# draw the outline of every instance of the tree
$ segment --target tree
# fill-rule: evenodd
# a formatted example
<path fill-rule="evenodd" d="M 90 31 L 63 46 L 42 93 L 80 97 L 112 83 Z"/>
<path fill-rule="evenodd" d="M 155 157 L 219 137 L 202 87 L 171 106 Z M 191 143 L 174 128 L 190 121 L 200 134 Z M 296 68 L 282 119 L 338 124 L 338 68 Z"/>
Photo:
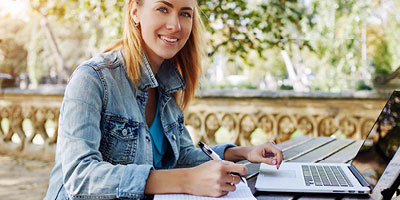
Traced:
<path fill-rule="evenodd" d="M 379 38 L 375 36 L 375 40 L 370 42 L 377 48 L 374 48 L 375 51 L 371 51 L 372 63 L 374 67 L 375 71 L 374 75 L 384 74 L 388 74 L 396 70 L 400 65 L 400 32 L 398 31 L 400 28 L 400 1 L 385 0 L 387 1 L 380 1 L 375 5 L 376 12 L 372 15 L 378 19 L 378 21 L 373 28 L 371 25 L 371 29 L 374 28 L 374 31 L 379 31 Z"/>
<path fill-rule="evenodd" d="M 0 67 L 1 73 L 6 73 L 12 76 L 14 79 L 17 78 L 20 73 L 26 72 L 26 60 L 27 52 L 24 47 L 24 45 L 27 41 L 27 33 L 24 29 L 25 25 L 25 22 L 19 19 L 13 19 L 7 16 L 0 19 L 0 27 L 2 27 L 0 30 Z"/>
<path fill-rule="evenodd" d="M 199 4 L 202 10 L 201 14 L 206 24 L 208 44 L 207 50 L 210 57 L 219 54 L 228 60 L 227 66 L 236 68 L 228 71 L 239 73 L 253 69 L 260 73 L 247 73 L 254 75 L 254 79 L 258 80 L 257 75 L 261 77 L 271 74 L 276 76 L 280 79 L 289 78 L 293 75 L 295 80 L 309 79 L 311 89 L 318 90 L 339 91 L 354 88 L 354 83 L 362 79 L 372 71 L 368 64 L 369 48 L 378 44 L 368 43 L 367 37 L 370 24 L 366 20 L 375 7 L 385 7 L 389 3 L 393 4 L 387 12 L 390 20 L 386 19 L 382 27 L 386 27 L 384 35 L 387 47 L 383 46 L 391 55 L 386 55 L 392 59 L 391 67 L 398 65 L 399 39 L 398 31 L 392 31 L 399 28 L 398 2 L 390 0 L 383 1 L 373 0 L 362 1 L 352 0 L 344 1 L 340 0 L 326 1 L 310 0 L 306 1 L 294 0 L 200 0 Z M 46 0 L 19 0 L 29 3 L 35 12 L 31 14 L 32 21 L 42 19 L 48 22 L 43 24 L 31 22 L 31 30 L 36 30 L 25 46 L 28 57 L 28 71 L 36 71 L 35 77 L 47 73 L 58 64 L 58 73 L 62 73 L 63 69 L 68 69 L 70 73 L 78 64 L 96 54 L 121 37 L 122 33 L 123 11 L 124 0 L 105 0 L 101 1 L 85 0 L 64 0 L 60 1 Z"/>
<path fill-rule="evenodd" d="M 307 57 L 304 64 L 308 66 L 316 77 L 311 86 L 313 90 L 336 91 L 348 90 L 355 87 L 357 81 L 362 78 L 363 71 L 368 71 L 367 65 L 363 65 L 362 46 L 363 45 L 362 34 L 363 24 L 365 24 L 369 12 L 368 5 L 369 2 L 365 1 L 350 0 L 346 1 L 337 0 L 333 1 L 316 1 L 310 1 L 310 7 L 317 9 L 312 19 L 312 26 L 303 26 L 306 40 L 308 40 L 313 50 L 309 51 L 306 50 L 302 51 L 303 57 Z"/>
<path fill-rule="evenodd" d="M 285 43 L 292 42 L 291 39 L 301 37 L 301 21 L 309 21 L 309 16 L 304 13 L 305 7 L 296 0 L 272 0 L 266 1 L 244 0 L 216 0 L 204 1 L 199 2 L 201 8 L 204 14 L 202 16 L 208 31 L 209 47 L 208 51 L 210 56 L 214 55 L 217 51 L 221 51 L 227 53 L 231 60 L 238 56 L 245 60 L 250 50 L 255 50 L 262 58 L 262 52 L 267 49 L 275 47 L 279 47 L 284 48 Z M 308 46 L 307 40 L 299 45 L 303 46 Z"/>

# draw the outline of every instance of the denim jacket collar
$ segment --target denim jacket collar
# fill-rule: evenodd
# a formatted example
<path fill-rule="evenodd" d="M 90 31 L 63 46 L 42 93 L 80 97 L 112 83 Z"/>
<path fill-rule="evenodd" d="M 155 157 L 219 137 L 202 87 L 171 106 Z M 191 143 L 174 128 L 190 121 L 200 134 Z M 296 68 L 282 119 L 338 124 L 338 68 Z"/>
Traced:
<path fill-rule="evenodd" d="M 157 80 L 159 80 L 160 87 L 168 94 L 169 94 L 182 90 L 184 90 L 186 86 L 184 81 L 182 77 L 175 64 L 170 61 L 172 60 L 163 60 L 165 61 L 161 64 L 160 68 L 157 73 Z"/>
<path fill-rule="evenodd" d="M 142 74 L 138 83 L 138 90 L 145 91 L 150 88 L 154 88 L 160 86 L 165 93 L 170 94 L 182 90 L 184 90 L 186 86 L 184 81 L 182 77 L 175 64 L 168 60 L 164 60 L 155 77 L 151 69 L 151 67 L 144 53 L 142 53 L 143 63 L 141 67 L 141 72 Z M 121 58 L 123 61 L 123 53 L 121 49 L 120 52 Z M 125 68 L 126 70 L 126 65 Z"/>

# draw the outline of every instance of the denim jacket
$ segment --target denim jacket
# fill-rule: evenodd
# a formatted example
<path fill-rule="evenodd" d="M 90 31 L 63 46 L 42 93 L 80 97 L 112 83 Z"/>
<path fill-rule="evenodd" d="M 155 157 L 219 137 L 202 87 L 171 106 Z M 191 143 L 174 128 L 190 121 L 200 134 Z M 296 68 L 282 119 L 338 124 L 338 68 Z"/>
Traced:
<path fill-rule="evenodd" d="M 145 120 L 145 107 L 148 95 L 147 89 L 158 87 L 160 98 L 160 112 L 162 128 L 170 146 L 169 153 L 163 161 L 163 167 L 167 169 L 185 167 L 192 167 L 200 164 L 210 159 L 201 150 L 195 147 L 189 134 L 184 124 L 184 116 L 171 93 L 185 89 L 185 84 L 179 72 L 174 64 L 167 59 L 163 62 L 156 76 L 154 76 L 146 58 L 143 56 L 144 65 L 141 66 L 141 77 L 136 88 L 127 76 L 122 50 L 101 54 L 80 65 L 73 73 L 66 88 L 60 112 L 58 139 L 56 150 L 55 165 L 50 176 L 49 187 L 45 199 L 49 200 L 60 199 L 142 199 L 148 197 L 144 192 L 145 186 L 150 170 L 154 170 L 153 161 L 152 145 L 148 127 Z M 233 145 L 218 145 L 213 148 L 222 159 L 225 149 Z"/>

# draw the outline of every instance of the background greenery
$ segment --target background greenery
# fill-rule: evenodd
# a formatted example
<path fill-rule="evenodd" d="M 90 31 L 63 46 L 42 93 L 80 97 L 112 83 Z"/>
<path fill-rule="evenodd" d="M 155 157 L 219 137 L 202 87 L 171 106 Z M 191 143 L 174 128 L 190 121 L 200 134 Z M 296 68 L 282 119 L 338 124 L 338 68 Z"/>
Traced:
<path fill-rule="evenodd" d="M 349 90 L 371 89 L 374 77 L 379 74 L 389 74 L 399 67 L 399 38 L 400 2 L 393 0 L 331 0 L 327 1 L 309 0 L 198 0 L 206 26 L 208 43 L 207 51 L 210 59 L 205 61 L 205 77 L 202 81 L 202 88 L 245 88 L 275 90 L 280 89 L 293 89 L 299 91 L 321 90 L 334 92 Z M 0 7 L 0 72 L 9 74 L 17 79 L 21 79 L 26 75 L 30 80 L 30 88 L 38 87 L 39 83 L 49 79 L 55 82 L 65 82 L 73 69 L 83 61 L 100 52 L 121 36 L 123 16 L 123 0 L 2 0 Z M 10 6 L 15 4 L 24 8 L 15 13 L 11 11 Z M 283 59 L 286 54 L 290 65 Z"/>

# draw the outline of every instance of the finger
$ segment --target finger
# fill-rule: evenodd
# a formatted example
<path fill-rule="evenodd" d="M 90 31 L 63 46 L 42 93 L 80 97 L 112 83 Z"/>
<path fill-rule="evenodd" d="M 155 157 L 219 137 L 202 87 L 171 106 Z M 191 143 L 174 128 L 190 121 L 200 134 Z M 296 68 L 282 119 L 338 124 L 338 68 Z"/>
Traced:
<path fill-rule="evenodd" d="M 231 173 L 232 172 L 237 173 L 241 175 L 242 175 L 242 176 L 247 174 L 247 167 L 241 164 L 231 163 L 227 163 L 229 164 L 225 165 L 225 169 L 227 173 Z"/>
<path fill-rule="evenodd" d="M 283 154 L 281 150 L 278 156 L 278 165 L 281 165 L 282 162 L 284 158 L 283 159 Z"/>
<path fill-rule="evenodd" d="M 272 158 L 261 158 L 260 164 L 261 163 L 265 163 L 269 165 L 276 165 L 277 162 L 276 159 Z"/>
<path fill-rule="evenodd" d="M 241 179 L 241 177 L 236 175 L 232 175 L 233 177 L 233 184 L 235 184 L 235 185 L 240 183 Z"/>
<path fill-rule="evenodd" d="M 220 187 L 223 192 L 230 192 L 236 190 L 236 188 L 235 184 L 225 183 L 226 184 L 222 184 Z"/>
<path fill-rule="evenodd" d="M 273 165 L 276 165 L 276 168 L 279 169 L 283 159 L 283 155 L 281 150 L 277 148 L 276 149 L 272 149 L 272 152 L 273 150 L 275 155 L 276 155 L 274 160 L 272 162 Z"/>
<path fill-rule="evenodd" d="M 222 161 L 218 161 L 220 162 L 224 165 L 229 165 L 234 164 L 234 162 L 226 160 L 220 160 Z"/>
<path fill-rule="evenodd" d="M 277 147 L 276 146 L 271 149 L 271 150 L 275 155 L 275 157 L 277 161 L 277 165 L 280 165 L 283 159 L 283 154 L 281 150 Z"/>
<path fill-rule="evenodd" d="M 273 153 L 272 151 L 268 153 L 271 154 L 272 154 L 276 156 L 266 157 L 262 157 L 260 158 L 260 162 L 265 163 L 271 165 L 277 165 L 279 160 L 279 152 Z M 268 151 L 266 150 L 264 149 L 264 151 Z"/>
<path fill-rule="evenodd" d="M 275 154 L 271 152 L 264 151 L 263 153 L 263 157 L 266 158 L 271 158 L 271 159 L 275 158 Z"/>
<path fill-rule="evenodd" d="M 232 174 L 228 174 L 228 175 L 224 177 L 225 183 L 232 184 L 236 184 L 240 183 L 241 179 L 240 176 Z"/>
<path fill-rule="evenodd" d="M 266 153 L 267 154 L 272 154 L 275 156 L 271 159 L 275 159 L 277 160 L 277 164 L 280 164 L 281 163 L 283 159 L 283 155 L 281 150 L 275 145 L 271 143 L 270 142 L 269 149 L 267 150 L 271 151 Z"/>

